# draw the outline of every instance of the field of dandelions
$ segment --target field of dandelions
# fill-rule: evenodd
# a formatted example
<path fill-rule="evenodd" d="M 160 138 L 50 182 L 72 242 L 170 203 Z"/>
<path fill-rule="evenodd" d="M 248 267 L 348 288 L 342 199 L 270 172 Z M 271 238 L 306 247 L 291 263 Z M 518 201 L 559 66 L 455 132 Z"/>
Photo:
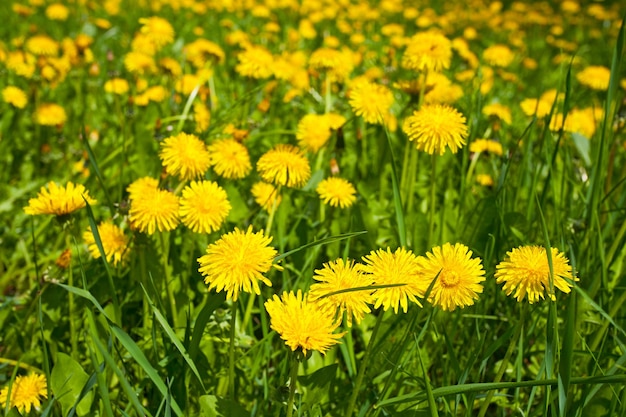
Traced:
<path fill-rule="evenodd" d="M 8 416 L 310 416 L 617 416 L 626 414 L 626 83 L 624 3 L 616 1 L 489 1 L 323 0 L 8 0 L 0 2 L 0 351 L 0 414 Z"/>

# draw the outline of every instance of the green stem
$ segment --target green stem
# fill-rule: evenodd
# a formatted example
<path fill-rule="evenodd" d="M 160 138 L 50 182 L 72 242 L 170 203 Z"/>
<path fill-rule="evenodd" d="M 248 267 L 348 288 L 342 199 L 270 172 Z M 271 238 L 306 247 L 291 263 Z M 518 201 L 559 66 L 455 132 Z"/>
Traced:
<path fill-rule="evenodd" d="M 44 372 L 40 369 L 36 367 L 15 360 L 4 358 L 0 358 L 0 364 L 5 364 L 18 367 L 34 373 L 43 374 Z"/>
<path fill-rule="evenodd" d="M 179 324 L 176 303 L 174 294 L 170 284 L 171 276 L 168 261 L 169 246 L 166 241 L 165 231 L 159 233 L 161 239 L 162 253 L 163 266 L 165 278 L 164 279 L 164 283 L 167 296 L 169 303 L 173 325 L 175 329 L 179 328 Z"/>
<path fill-rule="evenodd" d="M 228 390 L 229 394 L 229 398 L 234 401 L 235 399 L 235 359 L 234 355 L 235 347 L 235 331 L 236 325 L 237 303 L 236 301 L 233 301 L 231 305 L 232 310 L 231 313 L 230 334 L 229 353 L 229 385 Z"/>
<path fill-rule="evenodd" d="M 299 365 L 299 361 L 297 359 L 295 354 L 291 354 L 291 363 L 292 361 L 289 379 L 289 395 L 287 405 L 287 417 L 292 417 L 293 413 L 295 394 L 297 382 L 297 377 Z"/>
<path fill-rule="evenodd" d="M 352 416 L 356 402 L 371 356 L 377 334 L 381 326 L 382 320 L 384 315 L 384 311 L 380 311 L 374 327 L 362 361 L 358 370 L 357 378 L 354 387 L 345 416 L 350 417 Z"/>
<path fill-rule="evenodd" d="M 332 104 L 331 101 L 331 88 L 332 88 L 330 75 L 327 71 L 325 79 L 325 112 L 326 114 L 330 112 Z"/>
<path fill-rule="evenodd" d="M 281 189 L 281 188 L 280 184 L 276 189 L 273 195 L 272 205 L 266 226 L 265 233 L 266 236 L 270 236 L 274 218 L 277 209 L 278 203 L 278 197 L 280 193 Z"/>
<path fill-rule="evenodd" d="M 500 366 L 492 383 L 499 383 L 501 380 L 506 370 L 509 361 L 520 337 L 522 333 L 524 320 L 525 320 L 526 304 L 523 304 L 519 322 L 517 324 L 515 335 L 511 339 L 505 355 L 500 364 Z M 495 392 L 495 390 L 490 390 L 480 408 L 478 415 L 478 417 L 484 417 L 488 407 Z"/>
<path fill-rule="evenodd" d="M 241 329 L 245 330 L 250 319 L 254 305 L 255 297 L 256 299 L 256 294 L 252 291 L 249 295 L 248 301 L 242 322 L 241 327 Z"/>
<path fill-rule="evenodd" d="M 76 327 L 75 312 L 75 305 L 74 294 L 70 291 L 68 295 L 69 296 L 68 303 L 69 316 L 68 316 L 70 331 L 70 340 L 72 352 L 71 353 L 72 358 L 78 359 L 78 336 Z M 74 285 L 73 269 L 71 263 L 69 264 L 67 269 L 68 273 L 68 285 L 72 288 Z M 71 248 L 70 238 L 70 234 L 66 229 L 66 247 Z"/>
<path fill-rule="evenodd" d="M 435 220 L 436 204 L 436 169 L 437 155 L 431 155 L 431 177 L 430 181 L 431 183 L 430 191 L 429 224 L 429 228 L 428 241 L 429 245 L 434 246 L 435 242 L 433 241 Z"/>

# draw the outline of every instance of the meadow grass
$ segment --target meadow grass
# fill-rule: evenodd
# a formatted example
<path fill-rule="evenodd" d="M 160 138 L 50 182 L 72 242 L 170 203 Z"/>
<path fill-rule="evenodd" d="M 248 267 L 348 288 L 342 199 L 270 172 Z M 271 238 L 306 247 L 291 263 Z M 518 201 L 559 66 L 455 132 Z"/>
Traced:
<path fill-rule="evenodd" d="M 0 118 L 0 327 L 0 402 L 4 415 L 89 416 L 616 416 L 626 413 L 626 354 L 624 262 L 626 258 L 625 9 L 619 2 L 422 2 L 382 1 L 296 2 L 129 1 L 33 1 L 0 3 L 0 87 L 3 91 Z M 290 291 L 310 292 L 333 262 L 355 260 L 358 276 L 367 255 L 402 247 L 419 258 L 422 288 L 407 310 L 377 306 L 376 293 L 410 285 L 369 282 L 327 292 L 320 300 L 368 298 L 363 317 L 342 305 L 335 324 L 340 343 L 321 349 L 306 337 L 293 350 L 267 304 Z M 259 292 L 240 287 L 234 295 L 202 271 L 203 257 L 237 230 L 271 237 L 270 266 L 262 267 Z M 446 243 L 464 245 L 484 270 L 470 301 L 460 302 L 460 288 L 453 291 L 454 308 L 445 308 L 438 297 L 441 285 L 450 283 L 444 266 L 427 276 L 426 265 Z M 545 281 L 536 302 L 505 292 L 496 277 L 513 248 L 544 247 Z M 207 230 L 195 232 L 177 208 L 145 229 L 139 221 L 154 209 L 166 212 L 166 198 L 184 199 L 192 180 L 214 181 L 227 196 L 228 208 L 212 194 L 205 206 L 228 214 L 200 221 Z M 454 153 L 453 139 L 443 140 L 443 153 L 421 150 L 410 122 L 435 103 L 460 112 L 467 133 Z M 27 214 L 25 210 L 50 181 L 85 185 L 69 214 Z M 209 144 L 212 164 L 186 179 L 162 156 L 169 140 L 184 132 L 202 141 L 203 150 L 178 158 L 195 163 Z M 438 58 L 431 49 L 425 70 L 405 64 L 414 35 L 439 33 L 449 44 L 448 66 L 427 68 Z M 297 149 L 279 161 L 290 169 L 284 180 L 269 180 L 259 160 L 281 143 Z M 215 151 L 223 138 L 243 145 L 251 164 L 245 169 Z M 128 187 L 149 176 L 168 197 L 141 208 L 151 194 Z M 339 182 L 326 191 L 346 206 L 326 202 L 319 183 L 338 176 L 354 186 L 354 196 Z M 262 179 L 272 182 L 281 201 L 255 196 L 253 186 Z M 243 238 L 223 254 L 222 262 L 257 262 L 238 258 L 248 241 Z M 27 375 L 44 375 L 46 384 L 26 393 L 20 384 Z M 317 326 L 327 315 L 321 308 L 309 317 L 283 316 Z M 574 274 L 562 280 L 557 252 L 567 258 Z M 220 160 L 245 173 L 234 177 L 219 171 Z M 65 115 L 43 110 L 44 102 L 60 105 Z M 102 222 L 111 222 L 123 234 L 114 239 Z M 198 53 L 193 42 L 200 39 L 215 43 Z M 433 136 L 455 126 L 444 117 Z M 308 114 L 325 116 L 304 127 L 302 120 Z M 535 279 L 531 262 L 521 286 Z M 156 16 L 166 20 L 151 27 L 144 19 Z M 496 149 L 479 148 L 480 139 L 489 139 Z M 6 398 L 20 398 L 30 405 L 25 408 Z M 310 173 L 298 172 L 301 157 Z M 18 86 L 26 101 L 9 89 Z M 426 113 L 427 127 L 436 117 Z"/>

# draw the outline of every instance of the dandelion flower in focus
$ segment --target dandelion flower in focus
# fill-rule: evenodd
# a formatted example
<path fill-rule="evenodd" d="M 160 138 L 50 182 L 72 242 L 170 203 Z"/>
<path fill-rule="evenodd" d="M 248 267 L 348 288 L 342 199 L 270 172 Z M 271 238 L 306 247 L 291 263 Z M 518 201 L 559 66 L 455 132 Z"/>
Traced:
<path fill-rule="evenodd" d="M 40 409 L 42 398 L 47 398 L 47 384 L 45 376 L 40 374 L 31 374 L 26 376 L 17 376 L 11 386 L 10 400 L 8 397 L 9 393 L 9 385 L 0 390 L 0 407 L 4 409 L 6 408 L 11 409 L 15 406 L 21 414 L 30 414 L 31 408 Z"/>
<path fill-rule="evenodd" d="M 256 203 L 260 205 L 264 209 L 269 212 L 273 209 L 274 204 L 277 208 L 281 201 L 281 196 L 277 194 L 277 189 L 271 184 L 262 181 L 255 183 L 252 187 L 251 192 L 254 198 Z"/>
<path fill-rule="evenodd" d="M 180 215 L 182 223 L 196 233 L 210 233 L 219 229 L 225 220 L 231 209 L 231 205 L 226 194 L 225 190 L 216 183 L 212 181 L 192 181 L 188 186 L 183 189 L 180 201 Z"/>
<path fill-rule="evenodd" d="M 243 51 L 239 53 L 237 57 L 239 62 L 235 68 L 236 72 L 242 76 L 245 76 L 257 79 L 263 79 L 271 77 L 273 73 L 274 57 L 268 50 L 261 46 L 250 46 Z"/>
<path fill-rule="evenodd" d="M 66 113 L 63 107 L 53 103 L 41 103 L 35 111 L 34 118 L 35 123 L 45 126 L 56 126 L 64 124 L 67 119 Z"/>
<path fill-rule="evenodd" d="M 249 153 L 245 145 L 233 139 L 221 139 L 214 142 L 208 146 L 208 150 L 210 157 L 210 165 L 217 174 L 225 178 L 232 179 L 240 179 L 246 177 L 252 169 Z"/>
<path fill-rule="evenodd" d="M 175 32 L 171 24 L 164 18 L 154 16 L 147 18 L 140 18 L 138 23 L 142 24 L 141 31 L 155 46 L 158 49 L 168 44 L 173 42 Z"/>
<path fill-rule="evenodd" d="M 321 311 L 317 303 L 309 301 L 308 295 L 303 295 L 301 289 L 296 292 L 284 292 L 280 298 L 276 295 L 265 302 L 265 307 L 270 317 L 270 327 L 276 331 L 290 348 L 293 352 L 300 348 L 306 357 L 307 351 L 315 350 L 323 354 L 341 338 L 346 333 L 334 333 L 340 323 L 334 321 L 333 316 Z"/>
<path fill-rule="evenodd" d="M 373 295 L 375 300 L 374 309 L 382 306 L 385 312 L 391 307 L 397 315 L 400 306 L 406 314 L 409 300 L 421 306 L 419 299 L 423 297 L 428 287 L 428 282 L 420 278 L 420 271 L 416 256 L 410 251 L 399 247 L 393 254 L 388 247 L 386 251 L 381 249 L 374 251 L 363 257 L 363 272 L 370 275 L 376 285 L 387 285 L 391 287 L 375 289 Z"/>
<path fill-rule="evenodd" d="M 327 143 L 331 136 L 331 131 L 330 126 L 325 115 L 307 114 L 298 122 L 296 133 L 296 137 L 300 146 L 312 152 L 316 152 L 320 149 Z"/>
<path fill-rule="evenodd" d="M 373 284 L 373 280 L 371 276 L 362 272 L 362 265 L 339 259 L 324 264 L 322 269 L 315 270 L 314 279 L 318 282 L 310 286 L 309 299 L 318 301 L 322 309 L 329 312 L 341 322 L 344 312 L 346 313 L 348 327 L 352 327 L 353 317 L 356 324 L 360 323 L 364 316 L 371 311 L 368 304 L 372 304 L 374 300 L 371 289 L 362 289 Z M 337 292 L 351 289 L 355 290 L 333 294 Z"/>
<path fill-rule="evenodd" d="M 175 229 L 179 222 L 179 198 L 175 195 L 167 190 L 155 189 L 145 187 L 137 190 L 132 194 L 131 204 L 129 212 L 129 216 L 131 228 L 140 232 L 151 235 L 157 231 L 169 231 Z"/>
<path fill-rule="evenodd" d="M 182 180 L 189 180 L 200 177 L 209 169 L 210 163 L 210 155 L 206 145 L 196 135 L 184 133 L 168 137 L 162 141 L 159 156 L 168 174 L 177 176 Z"/>
<path fill-rule="evenodd" d="M 122 229 L 110 222 L 103 222 L 98 225 L 98 232 L 107 261 L 116 265 L 121 263 L 126 252 L 129 243 Z M 97 259 L 101 257 L 93 232 L 92 233 L 91 229 L 83 233 L 83 238 L 88 247 L 89 251 L 93 258 Z"/>
<path fill-rule="evenodd" d="M 3 101 L 17 108 L 21 109 L 25 107 L 28 101 L 27 95 L 24 91 L 17 87 L 13 86 L 6 86 L 2 91 L 2 95 Z"/>
<path fill-rule="evenodd" d="M 142 197 L 147 193 L 158 190 L 158 180 L 154 178 L 148 177 L 143 177 L 136 180 L 127 187 L 127 190 L 129 194 L 129 199 L 132 200 Z"/>
<path fill-rule="evenodd" d="M 342 178 L 336 177 L 331 177 L 321 181 L 316 189 L 317 192 L 324 203 L 336 207 L 346 208 L 351 206 L 356 200 L 356 191 L 353 185 L 348 181 Z"/>
<path fill-rule="evenodd" d="M 447 311 L 453 311 L 458 307 L 462 308 L 473 304 L 483 290 L 482 283 L 485 279 L 485 273 L 480 258 L 471 258 L 472 253 L 467 246 L 458 243 L 454 245 L 447 243 L 442 246 L 435 247 L 424 257 L 417 257 L 423 279 L 428 287 L 435 278 L 436 279 L 428 299 L 430 303 Z"/>
<path fill-rule="evenodd" d="M 402 57 L 402 67 L 405 68 L 418 71 L 439 71 L 449 68 L 452 56 L 452 44 L 450 40 L 441 34 L 433 32 L 423 32 L 415 35 L 411 38 L 407 47 Z"/>
<path fill-rule="evenodd" d="M 289 187 L 301 187 L 310 179 L 310 166 L 308 160 L 299 148 L 286 144 L 279 144 L 261 156 L 257 163 L 257 169 L 263 180 L 279 185 L 285 185 Z"/>
<path fill-rule="evenodd" d="M 69 214 L 86 206 L 85 200 L 91 205 L 95 205 L 97 201 L 90 197 L 89 193 L 82 184 L 75 184 L 69 181 L 65 187 L 60 186 L 53 182 L 48 182 L 47 187 L 41 187 L 40 191 L 37 197 L 29 200 L 29 205 L 24 208 L 24 212 L 31 215 L 46 214 L 53 214 L 57 216 L 61 216 Z"/>
<path fill-rule="evenodd" d="M 504 283 L 503 289 L 507 295 L 513 294 L 519 303 L 527 296 L 530 304 L 544 298 L 544 293 L 547 289 L 549 298 L 555 301 L 555 296 L 550 287 L 550 269 L 546 249 L 540 246 L 522 246 L 507 252 L 505 260 L 499 263 L 496 267 L 495 279 L 498 284 Z M 579 281 L 573 275 L 571 267 L 567 258 L 555 248 L 551 248 L 551 255 L 553 270 L 553 286 L 568 294 L 571 290 L 572 284 L 565 280 Z"/>
<path fill-rule="evenodd" d="M 389 112 L 394 100 L 391 90 L 387 86 L 369 82 L 364 82 L 358 84 L 355 88 L 350 91 L 350 95 L 349 102 L 352 109 L 357 116 L 362 116 L 367 123 L 376 124 L 380 124 L 384 123 L 385 117 Z"/>
<path fill-rule="evenodd" d="M 231 232 L 222 236 L 218 241 L 208 246 L 206 254 L 198 259 L 200 265 L 199 271 L 204 277 L 205 283 L 209 285 L 208 290 L 214 289 L 218 292 L 227 291 L 227 299 L 237 300 L 240 292 L 260 294 L 259 281 L 271 287 L 271 281 L 263 275 L 269 271 L 278 252 L 270 244 L 272 238 L 264 235 L 262 230 L 254 234 L 250 225 L 245 233 L 237 228 Z"/>
<path fill-rule="evenodd" d="M 456 153 L 466 142 L 465 140 L 468 134 L 468 130 L 465 117 L 455 109 L 446 105 L 435 104 L 433 105 L 425 105 L 406 119 L 403 128 L 409 139 L 415 143 L 418 150 L 425 151 L 430 154 L 438 153 L 440 155 L 444 155 L 446 147 L 449 147 L 452 153 Z"/>
<path fill-rule="evenodd" d="M 607 67 L 601 66 L 588 66 L 576 75 L 577 80 L 583 85 L 595 90 L 603 91 L 608 89 L 610 78 L 611 71 Z"/>

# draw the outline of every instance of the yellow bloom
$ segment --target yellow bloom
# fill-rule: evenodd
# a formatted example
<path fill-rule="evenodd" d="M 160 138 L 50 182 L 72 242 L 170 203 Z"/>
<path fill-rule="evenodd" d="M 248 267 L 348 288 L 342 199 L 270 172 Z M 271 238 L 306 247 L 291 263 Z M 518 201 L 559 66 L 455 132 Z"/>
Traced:
<path fill-rule="evenodd" d="M 354 69 L 354 58 L 353 53 L 349 50 L 338 50 L 331 48 L 323 47 L 313 51 L 310 57 L 309 66 L 313 69 L 326 72 L 330 76 L 333 81 L 342 81 L 346 79 Z"/>
<path fill-rule="evenodd" d="M 204 68 L 207 63 L 213 64 L 223 62 L 225 58 L 225 54 L 222 48 L 217 44 L 206 39 L 198 39 L 184 46 L 184 50 L 186 54 L 186 59 L 192 63 L 197 68 Z"/>
<path fill-rule="evenodd" d="M 532 98 L 528 98 L 521 101 L 520 106 L 522 110 L 527 116 L 531 116 L 535 115 L 539 118 L 543 118 L 550 114 L 553 102 L 545 100 Z"/>
<path fill-rule="evenodd" d="M 519 303 L 527 296 L 530 304 L 544 298 L 544 293 L 546 289 L 550 298 L 555 301 L 555 295 L 550 286 L 550 269 L 546 248 L 539 246 L 521 246 L 506 253 L 506 258 L 496 266 L 495 278 L 497 283 L 504 283 L 503 289 L 507 295 L 513 294 Z M 571 290 L 572 284 L 565 280 L 579 281 L 573 276 L 572 269 L 567 258 L 555 248 L 551 248 L 551 255 L 553 270 L 553 286 L 568 294 Z"/>
<path fill-rule="evenodd" d="M 124 79 L 120 78 L 113 78 L 105 82 L 104 87 L 105 92 L 120 95 L 126 94 L 129 90 L 129 86 L 128 82 Z"/>
<path fill-rule="evenodd" d="M 490 187 L 494 185 L 494 181 L 492 177 L 490 175 L 486 174 L 479 174 L 477 175 L 476 176 L 476 182 L 481 185 L 486 187 Z"/>
<path fill-rule="evenodd" d="M 374 309 L 382 306 L 385 312 L 391 307 L 397 315 L 400 306 L 406 314 L 408 307 L 408 300 L 422 306 L 418 299 L 423 297 L 428 287 L 428 282 L 421 279 L 419 265 L 416 256 L 410 251 L 399 247 L 393 254 L 388 247 L 386 251 L 381 249 L 374 251 L 363 257 L 364 264 L 363 271 L 371 276 L 375 285 L 387 285 L 391 287 L 375 289 L 373 295 L 375 300 Z"/>
<path fill-rule="evenodd" d="M 131 228 L 140 232 L 152 235 L 156 230 L 163 231 L 167 231 L 175 229 L 179 222 L 179 197 L 168 191 L 144 186 L 141 188 L 137 187 L 131 195 L 131 203 L 129 213 L 130 224 Z"/>
<path fill-rule="evenodd" d="M 450 40 L 441 34 L 433 32 L 422 32 L 415 35 L 411 38 L 402 58 L 402 67 L 418 71 L 439 71 L 449 68 L 452 56 L 452 45 Z"/>
<path fill-rule="evenodd" d="M 273 260 L 277 256 L 277 251 L 269 245 L 272 238 L 264 235 L 262 230 L 254 234 L 250 225 L 245 233 L 237 228 L 231 232 L 222 236 L 217 242 L 210 244 L 206 250 L 207 254 L 197 259 L 200 265 L 199 272 L 205 277 L 204 282 L 209 285 L 208 290 L 215 288 L 217 292 L 226 291 L 228 299 L 237 300 L 240 292 L 260 294 L 259 281 L 271 287 L 271 281 L 262 275 L 271 269 Z"/>
<path fill-rule="evenodd" d="M 379 84 L 368 82 L 361 82 L 350 91 L 349 103 L 352 109 L 357 116 L 362 116 L 367 123 L 376 124 L 383 124 L 385 117 L 389 112 L 394 100 L 391 90 L 385 86 Z"/>
<path fill-rule="evenodd" d="M 168 44 L 173 42 L 175 32 L 171 24 L 165 19 L 154 16 L 147 18 L 140 18 L 138 23 L 142 24 L 141 32 L 148 37 L 158 49 Z"/>
<path fill-rule="evenodd" d="M 55 126 L 64 124 L 67 118 L 64 108 L 56 104 L 52 103 L 41 103 L 35 111 L 34 118 L 35 123 L 40 125 L 51 126 Z"/>
<path fill-rule="evenodd" d="M 300 149 L 294 146 L 285 144 L 279 144 L 261 156 L 257 163 L 257 169 L 262 179 L 268 182 L 272 182 L 278 185 L 285 185 L 289 187 L 301 187 L 310 179 L 310 167 L 309 162 Z"/>
<path fill-rule="evenodd" d="M 514 61 L 515 55 L 508 46 L 499 44 L 490 46 L 483 51 L 483 57 L 488 64 L 492 66 L 501 67 L 507 67 Z"/>
<path fill-rule="evenodd" d="M 601 66 L 588 66 L 576 75 L 577 80 L 583 85 L 595 90 L 599 90 L 600 91 L 608 89 L 610 78 L 610 71 L 607 67 Z"/>
<path fill-rule="evenodd" d="M 45 35 L 35 35 L 27 40 L 25 46 L 28 51 L 35 55 L 42 56 L 57 56 L 59 51 L 59 46 L 58 42 L 51 38 Z"/>
<path fill-rule="evenodd" d="M 472 253 L 467 246 L 458 243 L 453 246 L 448 242 L 442 246 L 434 247 L 431 252 L 427 253 L 427 257 L 419 257 L 418 260 L 421 271 L 422 277 L 428 287 L 432 281 L 436 279 L 431 291 L 428 301 L 432 304 L 448 311 L 452 311 L 458 307 L 473 305 L 478 296 L 484 290 L 481 283 L 485 280 L 484 273 L 480 258 L 471 258 Z"/>
<path fill-rule="evenodd" d="M 142 75 L 146 73 L 150 73 L 156 71 L 156 64 L 153 57 L 147 54 L 141 52 L 131 51 L 124 56 L 124 65 L 130 73 Z"/>
<path fill-rule="evenodd" d="M 205 132 L 208 128 L 210 124 L 211 118 L 211 113 L 208 107 L 204 103 L 198 102 L 194 104 L 193 108 L 194 112 L 194 120 L 196 124 L 196 132 L 198 133 Z"/>
<path fill-rule="evenodd" d="M 495 154 L 501 156 L 503 152 L 502 144 L 498 141 L 487 139 L 477 139 L 471 143 L 469 148 L 470 152 L 474 153 L 483 152 L 487 152 Z"/>
<path fill-rule="evenodd" d="M 179 133 L 178 135 L 167 137 L 161 144 L 161 148 L 159 156 L 166 170 L 169 175 L 176 175 L 182 180 L 189 180 L 200 177 L 209 169 L 210 163 L 210 155 L 205 144 L 196 135 L 184 133 Z"/>
<path fill-rule="evenodd" d="M 197 233 L 210 233 L 219 229 L 225 220 L 231 209 L 231 205 L 226 194 L 225 190 L 216 183 L 212 181 L 192 181 L 188 186 L 183 189 L 180 201 L 180 214 L 181 220 L 188 228 Z"/>
<path fill-rule="evenodd" d="M 310 286 L 309 296 L 311 301 L 317 300 L 321 307 L 332 314 L 341 322 L 345 311 L 348 325 L 352 327 L 353 317 L 357 324 L 361 322 L 365 314 L 371 311 L 368 304 L 373 303 L 372 289 L 363 289 L 372 285 L 373 279 L 370 275 L 364 274 L 362 270 L 362 265 L 339 259 L 324 264 L 322 269 L 315 270 L 314 280 L 320 281 Z"/>
<path fill-rule="evenodd" d="M 493 103 L 495 104 L 485 105 L 482 110 L 482 113 L 487 116 L 494 116 L 498 118 L 504 122 L 508 124 L 512 124 L 512 118 L 510 109 L 506 106 L 498 103 Z"/>
<path fill-rule="evenodd" d="M 19 412 L 27 414 L 31 412 L 31 408 L 39 409 L 41 405 L 41 398 L 47 398 L 47 384 L 45 376 L 40 374 L 31 374 L 26 376 L 17 376 L 11 386 L 10 401 L 8 397 L 9 393 L 9 386 L 4 387 L 0 392 L 0 407 L 5 409 L 8 401 L 8 409 L 16 407 Z"/>
<path fill-rule="evenodd" d="M 272 299 L 265 301 L 265 307 L 270 317 L 270 327 L 276 331 L 290 348 L 294 351 L 300 348 L 306 357 L 307 351 L 315 350 L 323 354 L 341 338 L 346 333 L 334 333 L 340 323 L 334 321 L 333 316 L 321 311 L 317 303 L 309 301 L 308 295 L 303 295 L 299 289 L 296 294 L 292 292 L 284 292 L 280 298 L 275 294 Z"/>
<path fill-rule="evenodd" d="M 278 195 L 275 187 L 271 184 L 261 181 L 256 183 L 252 187 L 251 192 L 255 200 L 255 202 L 265 209 L 266 211 L 270 212 L 274 206 L 274 203 L 277 208 L 283 198 L 279 195 Z"/>
<path fill-rule="evenodd" d="M 68 18 L 69 12 L 68 8 L 62 4 L 58 3 L 53 3 L 48 6 L 45 11 L 45 14 L 48 19 L 53 20 L 64 21 Z"/>
<path fill-rule="evenodd" d="M 136 180 L 127 187 L 127 190 L 129 194 L 129 199 L 132 200 L 140 198 L 147 193 L 158 190 L 158 180 L 154 178 L 148 177 L 143 177 Z"/>
<path fill-rule="evenodd" d="M 82 184 L 75 184 L 69 181 L 65 187 L 59 186 L 53 182 L 48 182 L 47 187 L 41 187 L 38 197 L 30 199 L 27 207 L 24 207 L 24 212 L 31 215 L 44 214 L 53 214 L 57 216 L 61 216 L 69 214 L 81 208 L 85 207 L 85 200 L 91 205 L 95 205 L 97 201 L 90 197 L 88 192 Z"/>
<path fill-rule="evenodd" d="M 334 207 L 348 208 L 356 201 L 356 191 L 353 185 L 345 179 L 337 177 L 331 177 L 323 180 L 319 183 L 316 189 L 317 192 L 325 204 L 329 204 Z"/>
<path fill-rule="evenodd" d="M 215 172 L 221 176 L 230 179 L 240 179 L 246 177 L 252 168 L 249 154 L 247 148 L 241 143 L 233 139 L 220 139 L 208 146 L 208 150 L 210 157 L 210 164 Z"/>
<path fill-rule="evenodd" d="M 235 68 L 236 72 L 242 76 L 245 76 L 257 79 L 262 79 L 271 77 L 273 73 L 274 57 L 267 49 L 261 46 L 250 46 L 243 51 L 239 53 L 237 57 L 239 62 Z"/>
<path fill-rule="evenodd" d="M 444 154 L 446 147 L 449 147 L 452 153 L 456 153 L 466 142 L 466 138 L 468 134 L 468 130 L 465 117 L 455 109 L 446 105 L 438 105 L 425 105 L 406 119 L 403 128 L 404 132 L 408 135 L 409 140 L 415 142 L 417 149 L 425 151 L 431 155 L 435 153 Z"/>
<path fill-rule="evenodd" d="M 122 229 L 110 222 L 103 222 L 98 225 L 98 232 L 107 261 L 117 265 L 121 263 L 126 252 L 129 244 L 128 240 Z M 89 230 L 83 233 L 83 238 L 88 247 L 89 251 L 93 258 L 97 259 L 101 257 L 101 255 L 95 240 L 95 236 L 90 228 Z"/>
<path fill-rule="evenodd" d="M 299 121 L 296 132 L 296 137 L 300 146 L 312 152 L 316 152 L 320 149 L 327 143 L 331 136 L 331 129 L 335 130 L 345 123 L 345 118 L 339 114 L 331 113 L 321 115 L 315 114 L 307 114 Z"/>
<path fill-rule="evenodd" d="M 27 95 L 24 91 L 17 87 L 13 86 L 7 86 L 2 90 L 2 94 L 3 100 L 7 103 L 12 105 L 17 108 L 21 109 L 25 107 L 28 101 Z"/>

